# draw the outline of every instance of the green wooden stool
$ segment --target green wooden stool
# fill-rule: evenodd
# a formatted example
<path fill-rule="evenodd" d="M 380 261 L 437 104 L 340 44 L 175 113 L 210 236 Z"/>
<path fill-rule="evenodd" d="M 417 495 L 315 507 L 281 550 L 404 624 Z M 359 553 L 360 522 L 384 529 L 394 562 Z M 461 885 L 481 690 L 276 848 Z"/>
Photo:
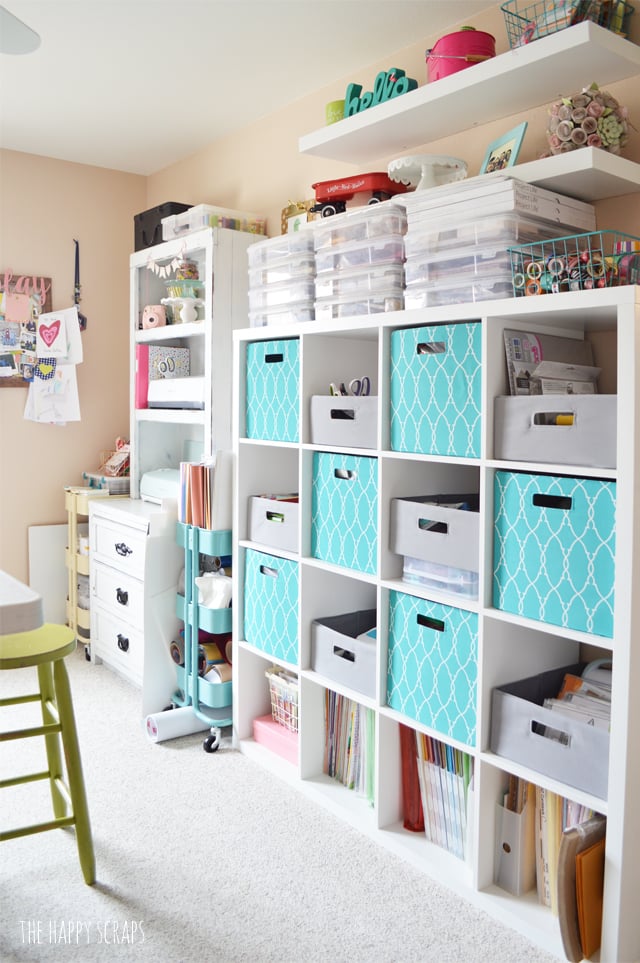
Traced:
<path fill-rule="evenodd" d="M 33 666 L 37 667 L 39 691 L 33 694 L 0 699 L 0 707 L 13 706 L 31 702 L 41 702 L 42 726 L 0 732 L 0 742 L 41 736 L 45 738 L 48 770 L 0 780 L 0 789 L 45 779 L 49 779 L 54 818 L 0 833 L 0 841 L 74 825 L 80 862 L 85 882 L 91 886 L 95 881 L 95 859 L 78 741 L 68 676 L 64 660 L 76 647 L 75 633 L 65 626 L 46 623 L 37 629 L 13 634 L 0 635 L 0 671 Z M 62 757 L 66 760 L 66 779 Z"/>

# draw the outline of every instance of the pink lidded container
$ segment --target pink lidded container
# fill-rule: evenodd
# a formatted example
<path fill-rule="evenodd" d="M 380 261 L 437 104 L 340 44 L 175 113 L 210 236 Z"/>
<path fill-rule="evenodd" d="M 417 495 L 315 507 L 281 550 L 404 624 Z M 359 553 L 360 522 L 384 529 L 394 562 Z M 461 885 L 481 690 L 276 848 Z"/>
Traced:
<path fill-rule="evenodd" d="M 428 82 L 435 81 L 480 62 L 495 57 L 495 39 L 491 34 L 476 30 L 472 27 L 462 27 L 458 32 L 446 35 L 439 39 L 433 48 L 426 51 L 427 75 Z"/>

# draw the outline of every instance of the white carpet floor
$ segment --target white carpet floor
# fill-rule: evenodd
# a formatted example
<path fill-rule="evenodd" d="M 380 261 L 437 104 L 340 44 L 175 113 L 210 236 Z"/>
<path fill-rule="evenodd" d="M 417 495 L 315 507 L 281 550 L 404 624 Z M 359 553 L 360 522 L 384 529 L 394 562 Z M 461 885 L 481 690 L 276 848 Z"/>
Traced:
<path fill-rule="evenodd" d="M 97 885 L 88 888 L 81 877 L 73 831 L 61 830 L 5 842 L 0 849 L 0 959 L 5 963 L 92 963 L 96 961 L 149 961 L 153 963 L 265 963 L 276 960 L 303 963 L 549 963 L 555 959 L 366 837 L 225 743 L 212 756 L 203 752 L 201 734 L 152 745 L 140 726 L 139 693 L 105 667 L 88 664 L 81 649 L 68 659 L 97 859 Z M 0 818 L 3 829 L 31 817 L 35 802 L 42 806 L 34 818 L 50 813 L 48 788 L 42 783 L 2 791 Z M 0 767 L 4 775 L 43 765 L 42 739 L 2 745 Z M 34 688 L 30 669 L 0 674 L 2 696 Z M 19 709 L 22 723 L 36 706 Z"/>

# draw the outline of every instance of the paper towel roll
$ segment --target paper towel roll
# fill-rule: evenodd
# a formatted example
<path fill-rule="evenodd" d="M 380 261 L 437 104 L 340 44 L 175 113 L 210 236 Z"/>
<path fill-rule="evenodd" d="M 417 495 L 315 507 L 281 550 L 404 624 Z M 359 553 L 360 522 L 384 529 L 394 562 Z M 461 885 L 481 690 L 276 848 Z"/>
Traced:
<path fill-rule="evenodd" d="M 192 707 L 186 706 L 159 712 L 147 716 L 145 720 L 145 730 L 150 741 L 156 743 L 204 731 L 210 728 L 210 724 L 201 721 L 195 714 Z"/>

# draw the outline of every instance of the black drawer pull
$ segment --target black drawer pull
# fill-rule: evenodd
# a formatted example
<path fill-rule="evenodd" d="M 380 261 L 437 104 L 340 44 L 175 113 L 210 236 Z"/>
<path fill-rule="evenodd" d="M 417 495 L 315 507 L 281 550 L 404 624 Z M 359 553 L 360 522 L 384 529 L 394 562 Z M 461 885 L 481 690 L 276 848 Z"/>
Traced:
<path fill-rule="evenodd" d="M 447 347 L 445 341 L 436 341 L 432 342 L 421 342 L 416 345 L 416 353 L 419 355 L 429 355 L 446 353 Z"/>
<path fill-rule="evenodd" d="M 568 496 L 557 495 L 541 493 L 537 493 L 533 495 L 532 502 L 535 507 L 543 507 L 553 509 L 570 510 L 572 506 L 572 498 Z"/>
<path fill-rule="evenodd" d="M 133 553 L 133 549 L 131 548 L 123 542 L 115 543 L 115 549 L 116 553 L 120 555 L 125 557 Z"/>
<path fill-rule="evenodd" d="M 445 628 L 445 624 L 443 620 L 428 616 L 419 613 L 417 616 L 417 623 L 422 626 L 440 632 L 444 632 Z"/>
<path fill-rule="evenodd" d="M 121 634 L 119 633 L 117 637 L 117 644 L 119 649 L 124 652 L 127 652 L 129 648 L 129 639 Z"/>
<path fill-rule="evenodd" d="M 118 603 L 124 606 L 128 605 L 128 592 L 117 587 L 116 592 L 116 598 Z"/>

